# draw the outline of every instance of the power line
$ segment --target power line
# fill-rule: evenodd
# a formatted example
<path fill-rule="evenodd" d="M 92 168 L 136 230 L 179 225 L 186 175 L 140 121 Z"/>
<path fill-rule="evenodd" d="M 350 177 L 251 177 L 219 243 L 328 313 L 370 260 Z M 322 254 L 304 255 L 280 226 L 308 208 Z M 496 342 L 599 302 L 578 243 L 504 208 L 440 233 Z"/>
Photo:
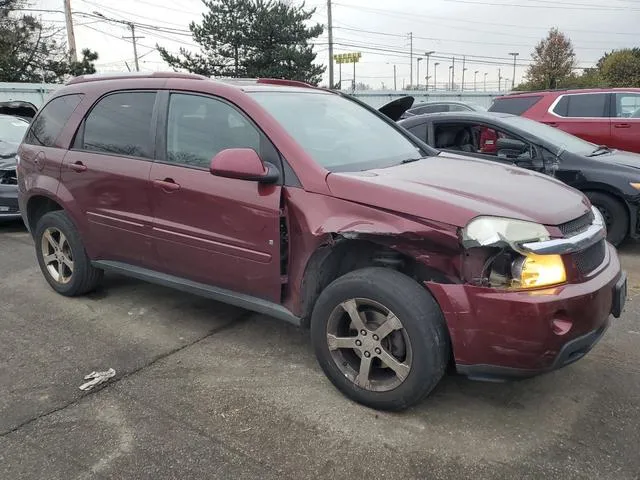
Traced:
<path fill-rule="evenodd" d="M 563 2 L 566 5 L 558 5 L 559 2 L 547 2 L 552 5 L 541 5 L 506 3 L 499 3 L 482 1 L 462 0 L 444 0 L 453 3 L 459 3 L 477 5 L 526 8 L 563 9 L 575 10 L 575 6 L 580 6 L 582 11 L 592 11 L 621 12 L 632 10 L 635 11 L 640 11 L 640 9 L 627 7 L 622 7 L 594 6 L 582 4 L 569 3 Z"/>
<path fill-rule="evenodd" d="M 334 2 L 334 5 L 356 10 L 361 11 L 367 11 L 376 14 L 388 16 L 394 16 L 406 19 L 416 20 L 414 18 L 423 18 L 431 21 L 436 20 L 445 20 L 454 22 L 496 26 L 501 27 L 511 27 L 521 29 L 543 30 L 547 31 L 549 29 L 542 27 L 536 27 L 529 25 L 522 25 L 502 23 L 496 23 L 481 21 L 468 20 L 457 18 L 447 17 L 443 17 L 414 13 L 409 13 L 392 10 L 369 7 L 351 5 L 347 4 Z M 638 36 L 637 32 L 600 31 L 598 30 L 585 30 L 574 28 L 567 28 L 564 30 L 569 31 L 587 33 L 591 35 L 596 34 L 619 35 Z"/>

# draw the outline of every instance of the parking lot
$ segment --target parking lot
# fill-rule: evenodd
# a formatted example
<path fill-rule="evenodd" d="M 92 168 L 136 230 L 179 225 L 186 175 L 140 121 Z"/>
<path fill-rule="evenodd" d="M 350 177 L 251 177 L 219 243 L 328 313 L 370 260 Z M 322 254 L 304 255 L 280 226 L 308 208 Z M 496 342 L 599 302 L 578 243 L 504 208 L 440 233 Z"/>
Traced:
<path fill-rule="evenodd" d="M 331 386 L 315 362 L 307 334 L 281 322 L 204 299 L 112 275 L 106 277 L 105 288 L 85 298 L 67 299 L 51 291 L 37 267 L 31 238 L 19 223 L 0 226 L 0 253 L 2 296 L 0 366 L 0 475 L 1 479 L 144 478 L 467 478 L 640 478 L 640 403 L 640 244 L 622 247 L 623 262 L 630 276 L 629 302 L 622 319 L 615 321 L 602 342 L 583 360 L 563 370 L 530 380 L 506 384 L 475 383 L 450 374 L 420 406 L 399 414 L 377 412 L 350 402 Z M 78 389 L 86 373 L 111 367 L 118 373 L 111 382 L 85 394 Z"/>

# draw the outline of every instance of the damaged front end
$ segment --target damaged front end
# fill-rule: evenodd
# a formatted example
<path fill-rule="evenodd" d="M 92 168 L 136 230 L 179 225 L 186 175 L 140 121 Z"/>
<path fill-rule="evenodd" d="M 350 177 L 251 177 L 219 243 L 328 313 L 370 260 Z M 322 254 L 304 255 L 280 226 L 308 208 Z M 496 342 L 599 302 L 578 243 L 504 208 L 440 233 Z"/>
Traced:
<path fill-rule="evenodd" d="M 504 289 L 531 289 L 547 287 L 561 284 L 567 281 L 567 273 L 562 255 L 586 248 L 606 238 L 605 222 L 597 208 L 592 208 L 593 223 L 578 236 L 571 239 L 552 239 L 549 230 L 543 225 L 532 222 L 496 217 L 477 217 L 461 230 L 461 243 L 465 249 L 466 258 L 463 276 L 465 281 L 476 286 Z"/>

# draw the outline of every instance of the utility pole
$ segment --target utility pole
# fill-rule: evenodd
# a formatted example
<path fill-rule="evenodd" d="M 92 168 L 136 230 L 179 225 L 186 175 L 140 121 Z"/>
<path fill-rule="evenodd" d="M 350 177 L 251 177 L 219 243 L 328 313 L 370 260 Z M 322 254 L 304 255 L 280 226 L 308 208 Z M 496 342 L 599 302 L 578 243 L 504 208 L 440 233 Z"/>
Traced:
<path fill-rule="evenodd" d="M 455 88 L 455 57 L 452 57 L 452 64 L 451 68 L 452 72 L 451 79 L 451 90 L 453 91 Z"/>
<path fill-rule="evenodd" d="M 465 68 L 466 61 L 466 57 L 464 56 L 463 55 L 462 74 L 462 83 L 461 90 L 464 91 L 465 79 L 465 73 L 467 70 L 466 66 Z"/>
<path fill-rule="evenodd" d="M 499 81 L 498 90 L 499 92 L 501 91 L 502 81 L 501 70 L 499 67 L 498 71 L 498 75 Z"/>
<path fill-rule="evenodd" d="M 424 58 L 418 57 L 417 60 L 417 81 L 416 88 L 419 89 L 420 75 L 420 63 L 423 59 Z"/>
<path fill-rule="evenodd" d="M 477 75 L 479 72 L 480 71 L 475 71 L 474 74 L 474 91 L 477 91 Z"/>
<path fill-rule="evenodd" d="M 434 91 L 437 90 L 437 68 L 440 64 L 439 62 L 435 62 L 434 65 L 434 85 L 433 89 Z"/>
<path fill-rule="evenodd" d="M 145 37 L 136 36 L 135 31 L 135 27 L 134 23 L 129 21 L 110 18 L 105 16 L 101 12 L 94 11 L 93 15 L 103 18 L 106 21 L 123 24 L 128 26 L 131 31 L 131 37 L 121 37 L 124 39 L 131 39 L 133 44 L 134 58 L 136 71 L 139 71 L 139 60 L 137 52 L 137 40 Z"/>
<path fill-rule="evenodd" d="M 487 90 L 487 87 L 486 82 L 488 73 L 486 71 L 484 74 L 484 92 L 488 91 Z"/>
<path fill-rule="evenodd" d="M 69 54 L 71 62 L 77 62 L 77 54 L 75 38 L 70 1 L 71 0 L 64 0 L 64 6 L 66 26 L 68 46 L 69 50 Z"/>
<path fill-rule="evenodd" d="M 397 91 L 397 77 L 396 70 L 396 66 L 394 63 L 393 67 L 394 75 L 394 91 Z"/>
<path fill-rule="evenodd" d="M 516 60 L 519 55 L 519 52 L 511 52 L 513 53 L 509 53 L 509 55 L 513 56 L 514 60 L 513 69 L 512 87 L 512 91 L 515 87 L 516 67 Z"/>
<path fill-rule="evenodd" d="M 126 39 L 131 39 L 133 44 L 134 58 L 135 68 L 138 73 L 139 71 L 139 63 L 137 51 L 137 45 L 136 40 L 139 38 L 143 38 L 141 37 L 136 37 L 135 32 L 135 26 L 133 22 L 126 22 L 128 25 L 131 31 L 131 37 L 122 37 Z"/>
<path fill-rule="evenodd" d="M 429 77 L 430 79 L 429 72 L 429 66 L 430 56 L 436 51 L 427 51 L 429 52 L 425 52 L 426 60 L 426 91 L 428 91 L 429 87 Z"/>
<path fill-rule="evenodd" d="M 408 37 L 409 35 L 410 47 L 410 73 L 409 86 L 411 86 L 413 81 L 413 36 L 412 32 L 409 32 Z"/>
<path fill-rule="evenodd" d="M 330 84 L 329 88 L 332 89 L 334 88 L 334 69 L 333 46 L 332 18 L 332 7 L 331 0 L 327 0 L 328 22 L 328 30 L 329 64 L 329 80 Z"/>

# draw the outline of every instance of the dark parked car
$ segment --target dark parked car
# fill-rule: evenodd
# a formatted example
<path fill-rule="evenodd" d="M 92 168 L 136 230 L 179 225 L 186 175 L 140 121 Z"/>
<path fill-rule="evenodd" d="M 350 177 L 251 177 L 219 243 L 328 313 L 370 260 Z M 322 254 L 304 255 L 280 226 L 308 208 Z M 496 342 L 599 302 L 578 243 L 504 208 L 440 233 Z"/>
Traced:
<path fill-rule="evenodd" d="M 492 160 L 519 166 L 548 174 L 583 192 L 604 216 L 608 230 L 608 240 L 616 246 L 628 237 L 636 238 L 640 237 L 640 224 L 638 220 L 640 201 L 640 155 L 611 149 L 593 144 L 559 130 L 525 118 L 506 114 L 461 112 L 457 113 L 426 115 L 398 122 L 422 140 L 439 149 L 456 152 L 475 158 Z"/>
<path fill-rule="evenodd" d="M 37 107 L 30 102 L 22 101 L 9 101 L 5 102 L 0 102 L 0 115 L 8 115 L 18 117 L 30 122 L 37 112 Z"/>
<path fill-rule="evenodd" d="M 516 93 L 497 98 L 488 111 L 520 115 L 560 129 L 596 144 L 626 151 L 640 153 L 640 89 L 636 88 L 617 89 L 567 90 L 539 92 Z"/>
<path fill-rule="evenodd" d="M 0 114 L 0 221 L 5 220 L 12 220 L 20 218 L 20 213 L 18 209 L 16 169 L 17 162 L 16 158 L 19 145 L 23 137 L 29 126 L 28 122 L 20 118 L 12 116 Z"/>
<path fill-rule="evenodd" d="M 451 101 L 435 101 L 431 102 L 426 102 L 420 103 L 407 110 L 403 115 L 402 118 L 408 118 L 412 116 L 431 113 L 451 112 L 468 111 L 487 111 L 486 108 L 476 104 L 470 103 Z"/>
<path fill-rule="evenodd" d="M 56 92 L 34 120 L 21 148 L 18 175 L 21 210 L 34 239 L 37 258 L 44 276 L 54 290 L 70 297 L 96 289 L 106 269 L 258 311 L 309 328 L 319 364 L 336 387 L 356 401 L 380 409 L 403 409 L 433 390 L 451 362 L 460 372 L 475 378 L 528 376 L 560 368 L 581 358 L 604 334 L 611 315 L 620 316 L 625 300 L 626 282 L 615 249 L 606 243 L 603 219 L 582 194 L 546 176 L 521 169 L 438 152 L 377 111 L 347 96 L 284 80 L 241 81 L 229 84 L 190 74 L 158 73 L 140 76 L 76 78 Z"/>

